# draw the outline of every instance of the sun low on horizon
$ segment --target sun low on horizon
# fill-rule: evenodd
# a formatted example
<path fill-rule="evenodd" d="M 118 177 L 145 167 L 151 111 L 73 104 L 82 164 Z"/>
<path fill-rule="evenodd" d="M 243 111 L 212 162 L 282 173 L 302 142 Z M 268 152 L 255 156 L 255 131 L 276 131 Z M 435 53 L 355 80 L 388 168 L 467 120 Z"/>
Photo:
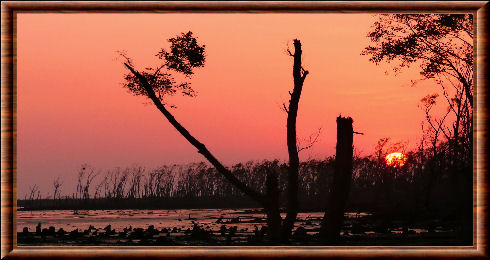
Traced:
<path fill-rule="evenodd" d="M 387 165 L 392 167 L 394 168 L 401 167 L 405 165 L 408 159 L 408 156 L 401 152 L 394 152 L 387 155 L 386 154 L 385 160 Z"/>

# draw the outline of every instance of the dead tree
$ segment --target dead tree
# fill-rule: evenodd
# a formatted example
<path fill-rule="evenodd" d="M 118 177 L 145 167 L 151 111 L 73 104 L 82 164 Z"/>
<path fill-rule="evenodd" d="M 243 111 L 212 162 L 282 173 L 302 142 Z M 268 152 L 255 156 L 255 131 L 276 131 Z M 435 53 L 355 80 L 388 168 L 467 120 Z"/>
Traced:
<path fill-rule="evenodd" d="M 61 187 L 63 183 L 62 181 L 61 183 L 60 177 L 57 177 L 53 182 L 53 186 L 54 190 L 53 195 L 53 199 L 56 200 L 58 198 L 60 198 Z"/>
<path fill-rule="evenodd" d="M 305 79 L 309 72 L 302 67 L 302 52 L 301 43 L 297 38 L 293 42 L 295 51 L 292 53 L 288 51 L 290 56 L 294 57 L 293 70 L 293 74 L 294 86 L 293 91 L 290 95 L 290 99 L 288 109 L 286 110 L 288 115 L 287 120 L 287 141 L 289 160 L 287 194 L 287 214 L 282 227 L 282 234 L 281 234 L 283 241 L 288 241 L 296 219 L 299 210 L 298 199 L 298 183 L 299 161 L 297 140 L 296 125 L 298 109 L 303 85 Z"/>
<path fill-rule="evenodd" d="M 77 185 L 76 197 L 74 198 L 78 199 L 82 198 L 83 192 L 83 180 L 85 173 L 85 166 L 82 166 L 82 167 L 78 174 Z"/>
<path fill-rule="evenodd" d="M 142 176 L 143 178 L 144 169 L 140 167 L 129 170 L 132 172 L 130 173 L 131 177 L 129 179 L 129 188 L 128 193 L 126 197 L 129 198 L 139 198 L 140 192 L 140 187 Z"/>
<path fill-rule="evenodd" d="M 326 211 L 321 224 L 320 235 L 325 242 L 334 243 L 338 240 L 340 232 L 343 222 L 344 212 L 351 184 L 352 176 L 353 148 L 353 120 L 349 117 L 345 118 L 340 116 L 337 119 L 337 138 L 336 155 L 334 177 L 333 182 L 333 186 L 329 194 Z"/>
<path fill-rule="evenodd" d="M 30 186 L 29 199 L 27 200 L 31 201 L 35 199 L 36 194 L 40 193 L 39 192 L 39 187 L 36 183 L 34 186 Z"/>
<path fill-rule="evenodd" d="M 94 169 L 90 167 L 87 165 L 82 165 L 78 175 L 77 188 L 77 198 L 80 199 L 84 199 L 86 200 L 90 198 L 89 190 L 94 178 L 99 174 L 95 173 Z"/>
<path fill-rule="evenodd" d="M 98 174 L 92 169 L 90 169 L 90 171 L 86 177 L 85 183 L 83 186 L 83 199 L 89 199 L 90 197 L 89 190 L 90 186 L 94 179 Z"/>

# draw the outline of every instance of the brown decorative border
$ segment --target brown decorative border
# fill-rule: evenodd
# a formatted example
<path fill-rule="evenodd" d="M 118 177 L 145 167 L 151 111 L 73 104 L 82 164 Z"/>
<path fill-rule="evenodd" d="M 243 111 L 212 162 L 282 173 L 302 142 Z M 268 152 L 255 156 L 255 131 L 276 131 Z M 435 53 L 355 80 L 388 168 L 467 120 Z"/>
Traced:
<path fill-rule="evenodd" d="M 488 258 L 487 249 L 487 198 L 488 192 L 486 175 L 487 171 L 486 155 L 487 129 L 487 109 L 486 105 L 487 89 L 488 29 L 486 25 L 488 14 L 489 1 L 409 1 L 392 1 L 388 2 L 376 1 L 309 2 L 124 2 L 20 2 L 7 1 L 1 3 L 1 35 L 2 39 L 1 74 L 1 214 L 1 258 L 81 258 L 85 257 L 118 258 L 191 257 L 196 256 L 219 257 L 235 257 L 239 256 L 258 257 L 283 257 L 287 256 L 306 257 L 379 257 L 383 256 L 402 257 L 471 257 Z M 353 247 L 289 247 L 285 246 L 275 247 L 266 246 L 258 247 L 114 247 L 41 247 L 27 246 L 17 247 L 16 242 L 15 222 L 16 210 L 16 44 L 16 15 L 20 12 L 39 12 L 43 13 L 56 12 L 163 12 L 212 12 L 216 13 L 233 12 L 266 13 L 288 12 L 305 13 L 369 13 L 390 12 L 409 13 L 407 12 L 428 13 L 469 12 L 474 14 L 476 18 L 475 62 L 477 71 L 475 76 L 476 88 L 475 128 L 474 167 L 474 209 L 475 241 L 473 246 L 437 247 L 404 246 L 376 247 L 359 246 Z"/>

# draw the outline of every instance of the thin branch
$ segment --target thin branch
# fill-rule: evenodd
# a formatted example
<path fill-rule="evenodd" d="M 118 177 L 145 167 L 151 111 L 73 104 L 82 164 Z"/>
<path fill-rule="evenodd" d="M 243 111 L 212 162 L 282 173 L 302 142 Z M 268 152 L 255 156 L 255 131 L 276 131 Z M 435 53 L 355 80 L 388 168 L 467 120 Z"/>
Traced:
<path fill-rule="evenodd" d="M 286 103 L 281 104 L 283 105 L 283 109 L 286 113 L 290 113 L 289 112 L 285 104 Z"/>
<path fill-rule="evenodd" d="M 309 71 L 307 71 L 302 68 L 302 70 L 304 70 L 303 74 L 301 78 L 301 82 L 303 83 L 306 77 L 309 73 Z"/>
<path fill-rule="evenodd" d="M 299 148 L 298 147 L 298 152 L 300 152 L 304 150 L 307 150 L 313 147 L 316 142 L 317 144 L 320 135 L 321 133 L 322 128 L 319 128 L 316 134 L 317 135 L 313 134 L 309 136 L 308 144 L 306 146 Z"/>

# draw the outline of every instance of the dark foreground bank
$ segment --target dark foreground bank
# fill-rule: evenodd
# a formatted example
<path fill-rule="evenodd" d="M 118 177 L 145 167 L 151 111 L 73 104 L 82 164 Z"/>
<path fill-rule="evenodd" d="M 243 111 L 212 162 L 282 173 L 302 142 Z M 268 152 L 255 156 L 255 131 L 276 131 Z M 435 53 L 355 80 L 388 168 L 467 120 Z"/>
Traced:
<path fill-rule="evenodd" d="M 45 229 L 39 232 L 18 232 L 18 246 L 45 246 L 49 245 L 62 246 L 249 246 L 278 245 L 267 240 L 265 228 L 251 230 L 238 230 L 234 228 L 224 228 L 218 232 L 213 232 L 197 224 L 191 229 L 182 230 L 175 228 L 158 230 L 151 227 L 146 229 L 140 228 L 129 228 L 120 232 L 112 231 L 109 226 L 102 230 L 91 227 L 83 231 L 77 229 L 67 232 L 62 229 L 56 230 L 52 228 Z M 407 230 L 402 230 L 397 232 L 362 234 L 349 233 L 342 235 L 338 245 L 368 245 L 393 246 L 397 245 L 412 246 L 450 246 L 461 245 L 455 232 L 425 232 L 419 233 Z M 297 246 L 313 246 L 326 245 L 321 243 L 317 234 L 309 235 L 310 231 L 300 227 L 294 233 L 293 237 L 288 245 Z"/>
<path fill-rule="evenodd" d="M 127 227 L 121 230 L 116 230 L 110 225 L 103 227 L 95 227 L 91 225 L 84 230 L 78 228 L 70 230 L 57 229 L 53 226 L 45 227 L 40 223 L 33 231 L 26 227 L 17 234 L 18 246 L 169 246 L 248 246 L 277 245 L 267 239 L 267 227 L 260 224 L 254 225 L 249 228 L 239 228 L 240 217 L 217 225 L 221 228 L 213 228 L 209 225 L 192 221 L 192 227 L 186 228 L 176 227 L 169 227 L 158 229 L 151 225 L 144 228 Z M 409 225 L 405 222 L 395 221 L 388 225 L 375 221 L 374 216 L 369 216 L 347 220 L 341 232 L 340 241 L 334 245 L 356 246 L 447 246 L 470 245 L 470 242 L 461 240 L 458 230 L 449 223 L 439 221 L 435 224 Z M 307 221 L 300 221 L 294 231 L 290 243 L 281 245 L 304 246 L 314 246 L 327 245 L 320 241 L 318 236 L 319 226 L 313 225 Z"/>

